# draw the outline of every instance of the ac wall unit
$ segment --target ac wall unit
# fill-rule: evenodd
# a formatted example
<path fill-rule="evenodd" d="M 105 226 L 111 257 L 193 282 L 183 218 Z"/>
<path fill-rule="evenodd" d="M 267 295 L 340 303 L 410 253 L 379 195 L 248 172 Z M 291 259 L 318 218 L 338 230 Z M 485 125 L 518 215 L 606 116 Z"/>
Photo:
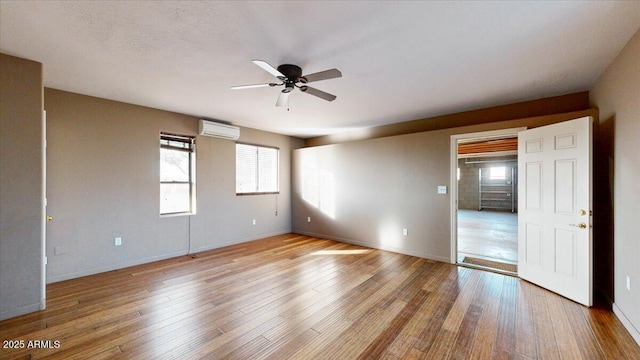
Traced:
<path fill-rule="evenodd" d="M 232 140 L 237 140 L 240 135 L 240 130 L 238 127 L 219 123 L 214 122 L 201 119 L 199 123 L 199 135 L 201 135 L 220 138 Z"/>

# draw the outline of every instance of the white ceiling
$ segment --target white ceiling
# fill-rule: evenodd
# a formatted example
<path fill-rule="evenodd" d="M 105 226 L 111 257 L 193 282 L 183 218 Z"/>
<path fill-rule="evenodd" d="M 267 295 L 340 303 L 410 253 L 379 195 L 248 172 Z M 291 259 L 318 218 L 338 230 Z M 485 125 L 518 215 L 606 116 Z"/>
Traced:
<path fill-rule="evenodd" d="M 213 119 L 303 138 L 568 93 L 588 90 L 640 26 L 640 2 L 587 1 L 406 2 L 328 1 L 228 1 L 222 2 L 168 1 L 0 1 L 0 51 L 44 63 L 44 84 L 48 87 Z M 274 81 L 270 75 L 250 62 L 258 58 L 275 66 L 288 62 L 301 66 L 306 74 L 333 68 L 341 70 L 344 77 L 315 83 L 314 87 L 338 96 L 330 103 L 296 90 L 290 97 L 290 110 L 274 107 L 280 88 L 229 90 L 230 86 Z"/>

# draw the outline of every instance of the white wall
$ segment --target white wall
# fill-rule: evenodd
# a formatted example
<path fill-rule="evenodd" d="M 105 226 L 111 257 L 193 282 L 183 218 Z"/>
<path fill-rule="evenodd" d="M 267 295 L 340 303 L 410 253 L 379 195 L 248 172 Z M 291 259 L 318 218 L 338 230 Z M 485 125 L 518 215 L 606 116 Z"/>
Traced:
<path fill-rule="evenodd" d="M 600 119 L 603 124 L 607 123 L 607 128 L 613 129 L 613 175 L 614 232 L 614 310 L 639 344 L 640 340 L 640 232 L 636 226 L 640 217 L 640 152 L 639 148 L 640 136 L 640 31 L 638 31 L 614 61 L 601 76 L 590 93 L 590 101 L 600 109 Z M 631 284 L 630 290 L 626 288 L 626 276 L 630 276 Z"/>

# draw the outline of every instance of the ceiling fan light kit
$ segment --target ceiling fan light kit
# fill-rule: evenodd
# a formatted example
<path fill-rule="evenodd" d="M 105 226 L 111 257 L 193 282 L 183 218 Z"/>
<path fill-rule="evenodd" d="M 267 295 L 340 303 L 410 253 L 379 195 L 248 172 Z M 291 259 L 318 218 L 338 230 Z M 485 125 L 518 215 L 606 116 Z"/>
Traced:
<path fill-rule="evenodd" d="M 252 62 L 282 82 L 280 83 L 269 83 L 235 86 L 230 88 L 235 90 L 251 88 L 266 87 L 285 86 L 281 92 L 275 106 L 283 106 L 288 104 L 288 95 L 296 88 L 300 89 L 302 92 L 310 94 L 327 101 L 332 101 L 336 99 L 336 96 L 318 89 L 304 85 L 310 82 L 318 81 L 341 77 L 342 75 L 340 71 L 336 69 L 332 69 L 306 75 L 302 75 L 302 70 L 299 66 L 290 64 L 283 64 L 275 68 L 266 62 L 261 60 L 254 60 Z"/>

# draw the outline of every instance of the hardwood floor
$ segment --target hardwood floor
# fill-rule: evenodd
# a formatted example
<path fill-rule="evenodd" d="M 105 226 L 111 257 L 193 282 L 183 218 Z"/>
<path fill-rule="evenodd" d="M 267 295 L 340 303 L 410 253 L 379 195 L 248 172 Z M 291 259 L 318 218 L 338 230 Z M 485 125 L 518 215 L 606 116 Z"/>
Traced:
<path fill-rule="evenodd" d="M 60 347 L 45 349 L 0 349 L 0 358 L 92 359 L 115 358 L 138 359 L 247 359 L 252 358 L 293 359 L 468 359 L 516 358 L 521 359 L 640 359 L 640 349 L 610 310 L 586 308 L 519 279 L 409 256 L 293 234 L 288 234 L 215 250 L 48 285 L 47 310 L 0 322 L 0 340 L 24 340 L 25 347 L 33 340 L 51 341 L 46 344 Z"/>

